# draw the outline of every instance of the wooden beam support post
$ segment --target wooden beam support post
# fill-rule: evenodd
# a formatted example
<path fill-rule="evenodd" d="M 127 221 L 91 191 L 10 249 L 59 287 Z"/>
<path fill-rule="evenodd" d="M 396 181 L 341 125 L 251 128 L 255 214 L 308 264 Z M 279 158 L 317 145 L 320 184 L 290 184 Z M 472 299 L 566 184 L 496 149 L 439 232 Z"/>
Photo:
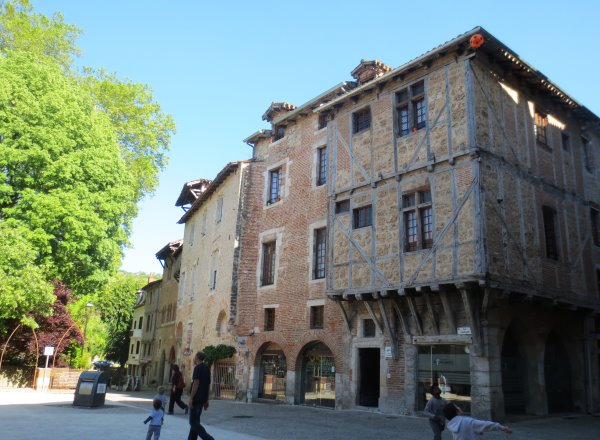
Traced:
<path fill-rule="evenodd" d="M 397 337 L 394 327 L 393 329 L 387 314 L 385 310 L 385 306 L 383 300 L 379 297 L 378 302 L 384 326 L 384 327 L 391 342 L 393 360 L 398 360 L 398 352 L 397 348 L 398 344 Z"/>
<path fill-rule="evenodd" d="M 375 323 L 379 331 L 383 333 L 384 331 L 383 325 L 376 315 L 369 301 L 363 301 L 363 303 L 369 314 Z"/>
<path fill-rule="evenodd" d="M 351 333 L 352 329 L 352 323 L 350 318 L 343 305 L 341 301 L 335 301 L 338 305 L 341 311 L 344 318 L 344 320 L 347 326 L 348 332 Z"/>
<path fill-rule="evenodd" d="M 428 316 L 432 323 L 435 334 L 438 335 L 440 334 L 438 323 L 436 318 L 434 312 L 430 297 L 431 293 L 432 292 L 427 289 L 426 288 L 422 296 L 424 296 L 427 308 Z"/>
<path fill-rule="evenodd" d="M 460 288 L 461 295 L 468 323 L 470 327 L 473 340 L 473 354 L 477 356 L 481 356 L 482 352 L 481 339 L 481 334 L 479 326 L 475 316 L 474 309 L 474 302 L 471 296 L 469 291 L 465 288 Z"/>
<path fill-rule="evenodd" d="M 400 324 L 402 328 L 403 334 L 407 336 L 411 336 L 410 331 L 405 318 L 402 311 L 399 298 L 393 298 L 392 303 L 392 304 L 400 322 Z"/>
<path fill-rule="evenodd" d="M 421 324 L 414 302 L 414 298 L 409 295 L 406 295 L 407 302 L 414 322 L 415 324 L 415 328 L 419 336 L 423 335 L 422 325 Z"/>
<path fill-rule="evenodd" d="M 439 295 L 441 300 L 445 315 L 452 334 L 455 334 L 457 331 L 457 329 L 454 317 L 447 294 L 448 293 L 444 291 L 440 291 Z"/>

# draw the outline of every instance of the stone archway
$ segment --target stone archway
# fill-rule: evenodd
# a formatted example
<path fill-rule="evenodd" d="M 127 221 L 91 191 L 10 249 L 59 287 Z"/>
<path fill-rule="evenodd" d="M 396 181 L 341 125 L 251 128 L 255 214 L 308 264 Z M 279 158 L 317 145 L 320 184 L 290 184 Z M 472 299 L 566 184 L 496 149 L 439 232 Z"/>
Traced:
<path fill-rule="evenodd" d="M 513 326 L 511 325 L 506 332 L 502 346 L 501 359 L 502 387 L 504 398 L 505 413 L 510 414 L 521 414 L 525 413 L 526 407 L 526 392 L 525 381 L 527 368 L 526 359 L 523 354 Z"/>
<path fill-rule="evenodd" d="M 554 329 L 549 335 L 545 345 L 544 360 L 545 385 L 546 389 L 548 409 L 549 413 L 566 412 L 573 410 L 573 396 L 571 382 L 571 375 L 572 373 L 569 355 L 557 332 Z"/>
<path fill-rule="evenodd" d="M 301 382 L 300 403 L 307 405 L 328 407 L 335 408 L 335 376 L 336 372 L 335 361 L 332 351 L 323 342 L 315 341 L 306 345 L 303 349 L 301 355 Z"/>
<path fill-rule="evenodd" d="M 257 357 L 259 369 L 258 380 L 258 398 L 280 401 L 285 401 L 286 395 L 286 386 L 287 366 L 285 354 L 278 344 L 271 342 L 265 344 L 261 349 Z"/>

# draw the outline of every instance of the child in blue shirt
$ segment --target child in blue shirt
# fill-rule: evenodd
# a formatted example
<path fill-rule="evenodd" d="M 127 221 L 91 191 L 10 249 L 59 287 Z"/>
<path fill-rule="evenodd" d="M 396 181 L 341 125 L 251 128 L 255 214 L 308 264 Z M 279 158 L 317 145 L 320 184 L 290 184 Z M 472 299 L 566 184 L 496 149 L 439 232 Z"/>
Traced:
<path fill-rule="evenodd" d="M 162 408 L 162 402 L 158 399 L 153 399 L 153 410 L 150 411 L 148 417 L 144 420 L 144 424 L 150 423 L 147 434 L 146 440 L 151 440 L 154 434 L 154 440 L 159 440 L 164 417 L 164 411 Z"/>

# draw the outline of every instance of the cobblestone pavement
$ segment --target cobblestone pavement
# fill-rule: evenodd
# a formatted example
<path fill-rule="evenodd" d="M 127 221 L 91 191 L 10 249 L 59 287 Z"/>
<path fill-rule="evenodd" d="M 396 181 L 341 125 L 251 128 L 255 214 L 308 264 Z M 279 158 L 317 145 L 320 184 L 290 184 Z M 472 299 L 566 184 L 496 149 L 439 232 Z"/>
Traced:
<path fill-rule="evenodd" d="M 328 440 L 393 440 L 418 440 L 433 438 L 428 423 L 424 417 L 391 416 L 375 412 L 352 410 L 338 411 L 300 406 L 262 403 L 248 403 L 212 400 L 209 409 L 202 416 L 202 421 L 208 431 L 218 440 L 302 440 L 307 439 Z M 114 439 L 119 440 L 144 439 L 148 427 L 142 423 L 151 406 L 151 392 L 112 392 L 107 394 L 105 406 L 96 408 L 73 407 L 73 393 L 0 390 L 0 440 L 36 440 L 50 438 L 64 440 L 99 440 Z M 596 440 L 600 438 L 600 417 L 588 415 L 563 415 L 541 419 L 525 418 L 508 423 L 514 431 L 509 440 Z M 167 415 L 160 440 L 186 439 L 188 430 L 187 417 L 177 408 L 174 416 Z M 506 434 L 494 432 L 485 435 L 489 440 L 506 438 Z M 451 440 L 451 435 L 446 430 L 443 434 L 443 440 Z"/>

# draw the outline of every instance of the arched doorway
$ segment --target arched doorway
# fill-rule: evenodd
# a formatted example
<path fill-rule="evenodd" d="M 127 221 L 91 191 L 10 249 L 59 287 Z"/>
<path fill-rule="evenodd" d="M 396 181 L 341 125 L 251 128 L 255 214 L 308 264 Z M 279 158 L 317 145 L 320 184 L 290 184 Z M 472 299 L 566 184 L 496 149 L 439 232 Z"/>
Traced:
<path fill-rule="evenodd" d="M 268 343 L 264 348 L 260 357 L 260 369 L 259 378 L 258 397 L 261 398 L 281 401 L 285 401 L 286 379 L 287 369 L 285 356 L 279 345 L 272 343 Z"/>
<path fill-rule="evenodd" d="M 330 407 L 335 408 L 335 361 L 332 352 L 326 345 L 318 341 L 310 344 L 305 348 L 302 358 L 302 383 L 301 402 L 307 405 Z"/>
<path fill-rule="evenodd" d="M 569 360 L 569 354 L 560 340 L 557 333 L 553 330 L 550 334 L 546 342 L 544 360 L 545 383 L 547 398 L 548 412 L 567 412 L 572 410 L 571 368 Z"/>
<path fill-rule="evenodd" d="M 502 347 L 501 360 L 502 382 L 502 389 L 504 397 L 504 404 L 506 413 L 519 414 L 525 413 L 526 396 L 525 391 L 526 364 L 525 359 L 520 350 L 518 341 L 512 328 L 510 326 L 505 335 Z"/>

